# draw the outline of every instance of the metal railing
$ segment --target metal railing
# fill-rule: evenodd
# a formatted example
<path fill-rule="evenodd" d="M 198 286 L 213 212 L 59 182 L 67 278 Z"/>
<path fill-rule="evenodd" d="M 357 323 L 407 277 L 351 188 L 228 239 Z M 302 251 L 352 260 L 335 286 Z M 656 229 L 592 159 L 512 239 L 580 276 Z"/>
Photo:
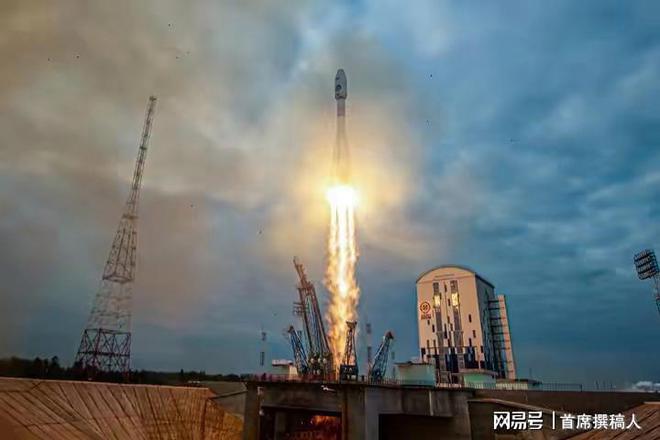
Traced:
<path fill-rule="evenodd" d="M 304 383 L 333 384 L 351 384 L 422 387 L 449 389 L 505 390 L 520 391 L 532 390 L 547 391 L 587 391 L 582 384 L 576 383 L 505 382 L 493 383 L 487 383 L 469 382 L 464 384 L 458 383 L 441 383 L 437 384 L 433 381 L 425 380 L 409 380 L 386 378 L 377 382 L 370 381 L 367 376 L 359 376 L 357 380 L 340 380 L 337 376 L 327 377 L 302 377 L 293 375 L 281 374 L 257 374 L 244 377 L 248 381 Z M 613 391 L 603 389 L 602 391 Z"/>
<path fill-rule="evenodd" d="M 409 386 L 418 386 L 435 387 L 435 382 L 431 381 L 424 381 L 404 380 L 385 378 L 379 381 L 373 381 L 369 380 L 368 376 L 362 375 L 355 380 L 342 380 L 336 375 L 328 377 L 299 376 L 283 374 L 256 374 L 245 377 L 247 381 L 276 382 L 307 383 L 314 383 L 325 384 L 329 383 L 338 384 L 353 384 L 376 385 Z"/>
<path fill-rule="evenodd" d="M 480 389 L 487 390 L 500 390 L 523 391 L 528 390 L 551 391 L 584 391 L 583 385 L 578 383 L 546 383 L 506 382 L 500 382 L 498 383 L 468 383 L 463 386 L 466 388 Z"/>

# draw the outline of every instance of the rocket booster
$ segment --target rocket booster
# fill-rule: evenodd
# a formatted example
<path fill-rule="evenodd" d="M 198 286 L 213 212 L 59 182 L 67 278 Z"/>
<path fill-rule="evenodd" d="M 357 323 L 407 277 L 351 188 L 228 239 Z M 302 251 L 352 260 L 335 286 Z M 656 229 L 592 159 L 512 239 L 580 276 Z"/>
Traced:
<path fill-rule="evenodd" d="M 337 102 L 337 126 L 336 141 L 333 153 L 333 170 L 332 175 L 333 183 L 338 184 L 345 184 L 349 183 L 350 177 L 350 169 L 348 145 L 346 133 L 345 120 L 345 102 L 347 98 L 347 80 L 346 75 L 343 69 L 339 69 L 336 74 L 335 79 L 335 98 Z"/>

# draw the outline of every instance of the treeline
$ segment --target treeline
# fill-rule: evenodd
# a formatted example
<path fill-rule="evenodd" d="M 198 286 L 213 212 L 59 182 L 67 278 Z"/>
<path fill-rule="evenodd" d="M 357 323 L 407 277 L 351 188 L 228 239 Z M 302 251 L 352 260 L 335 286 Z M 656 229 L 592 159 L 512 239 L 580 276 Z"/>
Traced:
<path fill-rule="evenodd" d="M 69 367 L 61 366 L 58 356 L 49 358 L 41 358 L 27 359 L 15 357 L 0 359 L 0 376 L 42 379 L 75 380 L 88 380 L 108 382 L 145 384 L 166 385 L 196 385 L 201 382 L 208 381 L 240 381 L 244 377 L 234 374 L 223 375 L 219 374 L 208 374 L 204 371 L 186 371 L 182 369 L 178 372 L 165 372 L 145 370 L 131 370 L 128 374 L 103 372 L 84 369 L 75 364 Z"/>
<path fill-rule="evenodd" d="M 32 360 L 13 357 L 6 359 L 0 359 L 0 375 L 12 377 L 40 378 L 59 379 L 71 378 L 71 370 L 68 368 L 63 368 L 60 364 L 58 356 L 55 356 L 49 359 L 47 358 L 42 359 L 38 357 Z"/>

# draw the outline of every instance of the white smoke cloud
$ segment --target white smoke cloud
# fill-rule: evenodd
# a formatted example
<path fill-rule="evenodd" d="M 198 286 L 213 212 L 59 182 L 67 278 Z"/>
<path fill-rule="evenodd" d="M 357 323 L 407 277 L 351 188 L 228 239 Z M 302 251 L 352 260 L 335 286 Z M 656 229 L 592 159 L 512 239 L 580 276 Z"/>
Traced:
<path fill-rule="evenodd" d="M 400 227 L 401 233 L 392 235 L 390 219 L 400 223 L 408 195 L 413 191 L 419 144 L 404 116 L 410 104 L 403 83 L 406 73 L 368 33 L 344 33 L 348 10 L 302 2 L 285 6 L 258 2 L 195 2 L 97 3 L 71 2 L 59 6 L 43 1 L 5 3 L 1 21 L 0 44 L 8 59 L 0 73 L 0 109 L 5 116 L 0 123 L 4 145 L 0 153 L 3 186 L 0 190 L 2 253 L 7 263 L 3 268 L 7 305 L 29 301 L 40 304 L 39 316 L 25 309 L 9 326 L 2 352 L 30 352 L 35 344 L 19 338 L 24 322 L 50 322 L 49 307 L 72 314 L 68 340 L 52 341 L 52 350 L 65 359 L 74 346 L 95 290 L 130 180 L 147 97 L 155 93 L 159 98 L 145 173 L 140 211 L 138 277 L 134 302 L 135 350 L 155 351 L 158 344 L 147 344 L 146 334 L 158 341 L 174 332 L 192 334 L 224 330 L 242 335 L 254 328 L 254 318 L 274 328 L 286 324 L 293 291 L 292 255 L 301 255 L 318 280 L 324 263 L 327 210 L 323 196 L 334 133 L 332 81 L 337 66 L 349 73 L 349 135 L 363 201 L 360 223 L 362 239 L 408 255 L 419 238 L 412 228 Z M 6 276 L 36 272 L 28 290 L 22 277 Z M 49 234 L 59 237 L 46 248 L 38 244 Z M 29 229 L 19 227 L 20 215 L 30 216 Z M 224 310 L 238 311 L 226 317 Z"/>

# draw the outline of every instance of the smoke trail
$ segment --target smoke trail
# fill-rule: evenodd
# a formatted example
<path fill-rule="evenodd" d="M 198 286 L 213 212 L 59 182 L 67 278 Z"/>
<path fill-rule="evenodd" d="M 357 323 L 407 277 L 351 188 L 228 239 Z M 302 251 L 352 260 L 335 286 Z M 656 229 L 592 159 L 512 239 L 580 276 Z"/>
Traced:
<path fill-rule="evenodd" d="M 327 197 L 330 207 L 330 227 L 328 241 L 328 263 L 325 280 L 325 284 L 330 292 L 330 302 L 327 314 L 327 318 L 329 322 L 329 338 L 336 365 L 341 363 L 344 353 L 344 346 L 347 329 L 346 322 L 357 320 L 357 306 L 360 292 L 355 277 L 355 269 L 358 258 L 358 252 L 355 233 L 355 209 L 357 202 L 357 193 L 350 185 L 337 185 L 330 188 L 327 193 Z"/>

